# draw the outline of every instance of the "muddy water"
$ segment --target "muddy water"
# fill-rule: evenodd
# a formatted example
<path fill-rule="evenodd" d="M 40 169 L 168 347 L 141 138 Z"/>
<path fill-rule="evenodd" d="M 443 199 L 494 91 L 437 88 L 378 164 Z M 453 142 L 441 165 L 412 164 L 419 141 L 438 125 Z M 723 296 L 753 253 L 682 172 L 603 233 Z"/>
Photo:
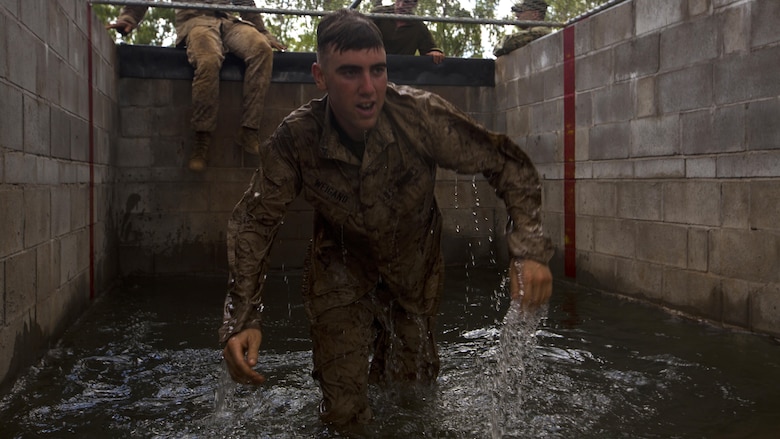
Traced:
<path fill-rule="evenodd" d="M 775 438 L 780 426 L 780 346 L 771 339 L 690 322 L 640 304 L 558 286 L 546 315 L 531 316 L 507 314 L 508 304 L 501 291 L 502 277 L 495 269 L 450 269 L 438 328 L 442 372 L 433 389 L 371 389 L 376 420 L 364 434 L 368 438 Z M 225 376 L 216 339 L 225 282 L 223 278 L 137 279 L 115 292 L 100 298 L 59 343 L 0 400 L 0 438 L 76 437 L 81 438 L 324 438 L 340 436 L 320 425 L 316 415 L 320 395 L 310 376 L 310 342 L 298 291 L 300 280 L 297 272 L 271 275 L 273 296 L 266 305 L 266 327 L 261 366 L 268 379 L 267 385 L 256 389 L 232 384 Z"/>

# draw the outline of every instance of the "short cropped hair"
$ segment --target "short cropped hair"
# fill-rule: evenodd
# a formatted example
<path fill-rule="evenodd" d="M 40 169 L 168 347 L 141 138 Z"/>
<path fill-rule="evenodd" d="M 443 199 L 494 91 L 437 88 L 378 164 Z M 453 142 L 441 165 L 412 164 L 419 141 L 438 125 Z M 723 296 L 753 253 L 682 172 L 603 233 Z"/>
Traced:
<path fill-rule="evenodd" d="M 379 49 L 384 47 L 381 33 L 373 21 L 354 9 L 344 8 L 325 15 L 317 28 L 317 53 L 319 58 L 332 48 L 333 52 L 342 52 L 350 50 Z"/>

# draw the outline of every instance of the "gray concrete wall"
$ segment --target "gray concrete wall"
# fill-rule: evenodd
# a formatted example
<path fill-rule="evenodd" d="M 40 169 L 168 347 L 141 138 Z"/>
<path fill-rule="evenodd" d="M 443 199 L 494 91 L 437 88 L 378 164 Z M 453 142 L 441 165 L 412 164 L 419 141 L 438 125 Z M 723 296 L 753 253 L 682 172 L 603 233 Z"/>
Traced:
<path fill-rule="evenodd" d="M 0 390 L 9 383 L 8 379 L 32 362 L 58 337 L 89 304 L 90 297 L 104 292 L 117 276 L 117 247 L 111 211 L 112 203 L 111 137 L 116 125 L 116 85 L 114 69 L 115 48 L 102 25 L 87 14 L 87 4 L 82 0 L 0 0 Z M 89 56 L 91 50 L 93 60 L 94 118 L 89 118 Z M 88 38 L 88 19 L 95 30 L 92 50 Z M 94 127 L 94 141 L 90 160 L 90 126 Z M 93 194 L 94 218 L 89 217 L 90 194 Z M 90 240 L 94 249 L 90 258 Z"/>
<path fill-rule="evenodd" d="M 780 2 L 755 0 L 635 0 L 626 2 L 574 24 L 576 128 L 575 152 L 576 222 L 576 277 L 569 280 L 586 286 L 643 299 L 711 321 L 780 336 L 780 126 L 777 122 L 780 115 Z M 497 60 L 497 104 L 502 113 L 499 125 L 526 147 L 544 175 L 545 225 L 559 249 L 565 248 L 564 161 L 563 33 L 558 32 Z M 564 269 L 561 251 L 555 259 L 558 273 Z"/>

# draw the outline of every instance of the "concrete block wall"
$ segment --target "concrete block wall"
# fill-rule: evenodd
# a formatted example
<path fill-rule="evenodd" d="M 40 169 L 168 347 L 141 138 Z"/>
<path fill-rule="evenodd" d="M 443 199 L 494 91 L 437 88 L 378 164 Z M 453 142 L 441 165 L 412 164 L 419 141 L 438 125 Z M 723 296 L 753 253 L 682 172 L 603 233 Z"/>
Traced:
<path fill-rule="evenodd" d="M 776 73 L 780 67 L 780 2 L 755 0 L 631 0 L 574 23 L 574 129 L 575 203 L 573 208 L 564 204 L 564 80 L 564 32 L 557 32 L 497 60 L 497 97 L 502 121 L 508 133 L 525 146 L 544 176 L 545 225 L 561 251 L 566 247 L 565 214 L 575 214 L 576 275 L 567 280 L 586 286 L 647 300 L 706 320 L 780 336 L 780 127 L 780 82 Z M 559 278 L 568 267 L 560 250 L 555 262 Z"/>
<path fill-rule="evenodd" d="M 115 47 L 104 31 L 94 33 L 91 45 L 89 38 L 90 21 L 94 29 L 102 30 L 104 26 L 89 15 L 86 2 L 78 0 L 1 0 L 0 5 L 0 364 L 0 391 L 9 384 L 9 379 L 32 362 L 81 314 L 93 297 L 106 290 L 117 275 L 117 253 L 114 226 L 110 212 L 113 175 L 110 165 L 112 154 L 109 147 L 116 122 L 116 85 L 114 69 Z M 93 116 L 90 120 L 88 61 L 92 53 Z M 90 156 L 90 129 L 92 125 L 94 137 Z M 89 216 L 91 194 L 95 216 Z M 94 251 L 90 254 L 90 240 Z"/>

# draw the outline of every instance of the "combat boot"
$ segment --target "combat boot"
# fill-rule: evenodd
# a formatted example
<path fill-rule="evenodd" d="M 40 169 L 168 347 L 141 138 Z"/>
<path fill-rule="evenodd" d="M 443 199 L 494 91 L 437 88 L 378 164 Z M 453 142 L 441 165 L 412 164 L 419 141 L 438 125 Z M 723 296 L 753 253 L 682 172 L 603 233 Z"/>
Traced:
<path fill-rule="evenodd" d="M 238 142 L 241 147 L 247 152 L 254 155 L 259 155 L 259 143 L 258 130 L 242 126 L 241 128 Z"/>
<path fill-rule="evenodd" d="M 203 131 L 196 131 L 192 154 L 189 160 L 188 166 L 190 170 L 197 172 L 203 171 L 207 165 L 207 157 L 208 151 L 211 141 L 211 133 Z"/>

